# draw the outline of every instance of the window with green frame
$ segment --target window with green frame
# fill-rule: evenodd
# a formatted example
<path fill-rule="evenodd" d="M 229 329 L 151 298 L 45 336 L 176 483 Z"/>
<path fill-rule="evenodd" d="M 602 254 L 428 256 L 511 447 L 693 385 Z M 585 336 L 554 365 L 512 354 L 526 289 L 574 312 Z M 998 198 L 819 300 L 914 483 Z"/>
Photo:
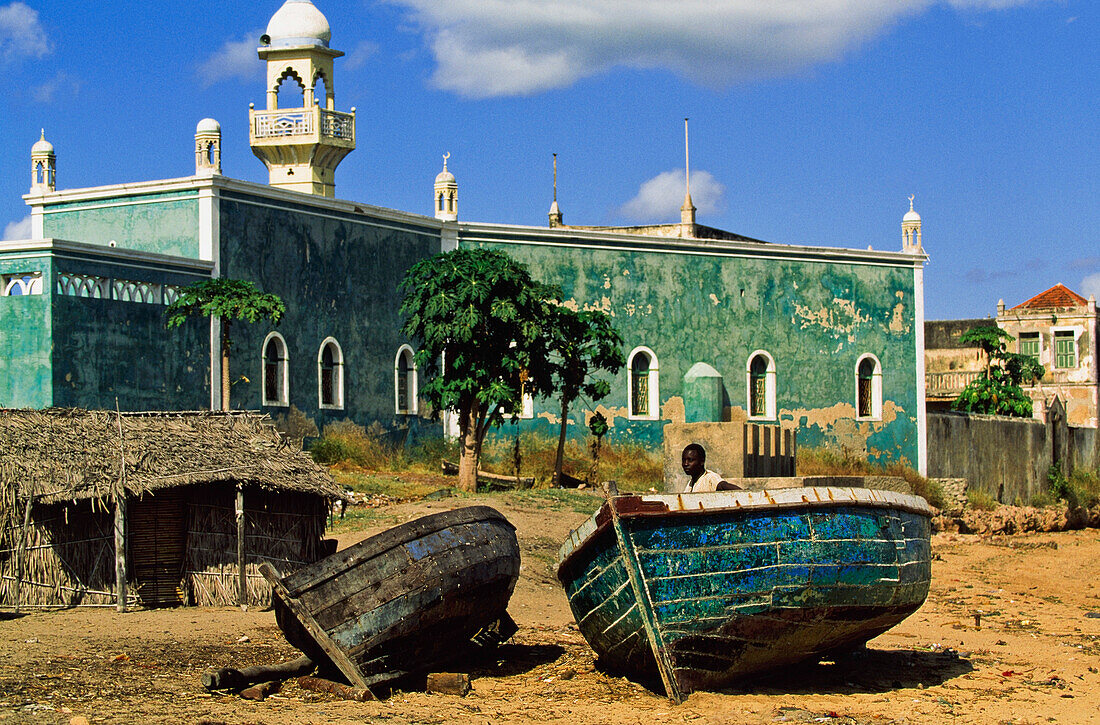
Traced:
<path fill-rule="evenodd" d="M 1075 342 L 1073 332 L 1071 331 L 1054 331 L 1054 338 L 1055 364 L 1056 368 L 1072 368 L 1077 366 Z"/>
<path fill-rule="evenodd" d="M 1019 354 L 1029 356 L 1038 359 L 1040 355 L 1040 333 L 1036 332 L 1022 332 L 1019 337 Z"/>

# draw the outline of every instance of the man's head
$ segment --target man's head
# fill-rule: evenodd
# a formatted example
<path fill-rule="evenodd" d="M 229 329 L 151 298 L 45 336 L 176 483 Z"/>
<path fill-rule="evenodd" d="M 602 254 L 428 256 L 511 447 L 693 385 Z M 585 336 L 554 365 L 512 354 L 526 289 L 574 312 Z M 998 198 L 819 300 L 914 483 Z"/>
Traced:
<path fill-rule="evenodd" d="M 691 443 L 684 448 L 682 454 L 682 467 L 684 471 L 693 481 L 705 472 L 705 460 L 706 456 L 704 448 L 700 445 L 696 443 Z"/>

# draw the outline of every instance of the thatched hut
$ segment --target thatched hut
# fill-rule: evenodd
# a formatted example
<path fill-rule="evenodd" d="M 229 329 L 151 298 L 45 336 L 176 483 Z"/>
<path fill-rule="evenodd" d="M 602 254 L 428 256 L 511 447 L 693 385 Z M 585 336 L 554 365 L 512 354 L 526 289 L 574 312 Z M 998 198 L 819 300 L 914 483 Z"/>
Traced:
<path fill-rule="evenodd" d="M 342 495 L 325 471 L 280 435 L 265 416 L 253 413 L 137 413 L 54 409 L 46 410 L 0 410 L 0 607 L 135 606 L 269 604 L 272 591 L 257 569 L 265 560 L 284 573 L 321 558 L 329 503 Z"/>

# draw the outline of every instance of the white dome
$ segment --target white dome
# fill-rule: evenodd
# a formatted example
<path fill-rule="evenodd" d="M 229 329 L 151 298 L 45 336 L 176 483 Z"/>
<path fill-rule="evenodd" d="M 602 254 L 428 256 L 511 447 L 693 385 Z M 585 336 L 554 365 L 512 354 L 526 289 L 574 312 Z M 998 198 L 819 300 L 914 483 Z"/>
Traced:
<path fill-rule="evenodd" d="M 903 222 L 917 222 L 921 221 L 921 217 L 913 208 L 914 196 L 909 196 L 910 208 L 903 218 Z"/>
<path fill-rule="evenodd" d="M 436 176 L 435 183 L 437 184 L 452 183 L 450 184 L 456 183 L 456 179 L 452 173 L 445 169 Z"/>
<path fill-rule="evenodd" d="M 33 145 L 31 150 L 32 154 L 54 154 L 54 146 L 44 138 L 44 128 L 41 133 L 40 140 Z"/>
<path fill-rule="evenodd" d="M 327 48 L 331 37 L 331 29 L 325 16 L 308 0 L 286 0 L 282 7 L 273 15 L 267 26 L 266 35 L 269 39 L 270 47 L 291 47 L 305 45 L 320 45 Z"/>
<path fill-rule="evenodd" d="M 196 130 L 196 134 L 201 133 L 209 133 L 220 132 L 220 125 L 218 121 L 212 118 L 203 118 L 197 125 Z"/>

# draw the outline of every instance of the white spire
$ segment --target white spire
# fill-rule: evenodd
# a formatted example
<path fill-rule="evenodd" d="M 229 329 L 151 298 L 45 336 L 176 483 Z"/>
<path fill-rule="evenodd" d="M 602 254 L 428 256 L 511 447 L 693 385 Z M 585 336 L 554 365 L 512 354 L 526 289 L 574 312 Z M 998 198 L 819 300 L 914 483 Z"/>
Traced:
<path fill-rule="evenodd" d="M 685 117 L 684 122 L 685 154 L 685 197 L 684 202 L 681 208 L 681 237 L 695 237 L 695 215 L 696 209 L 693 204 L 690 193 L 690 161 L 688 135 L 688 123 L 689 119 Z"/>
<path fill-rule="evenodd" d="M 562 226 L 563 222 L 563 216 L 558 204 L 557 197 L 557 153 L 553 153 L 553 199 L 549 214 L 549 226 L 552 228 L 556 226 Z"/>

